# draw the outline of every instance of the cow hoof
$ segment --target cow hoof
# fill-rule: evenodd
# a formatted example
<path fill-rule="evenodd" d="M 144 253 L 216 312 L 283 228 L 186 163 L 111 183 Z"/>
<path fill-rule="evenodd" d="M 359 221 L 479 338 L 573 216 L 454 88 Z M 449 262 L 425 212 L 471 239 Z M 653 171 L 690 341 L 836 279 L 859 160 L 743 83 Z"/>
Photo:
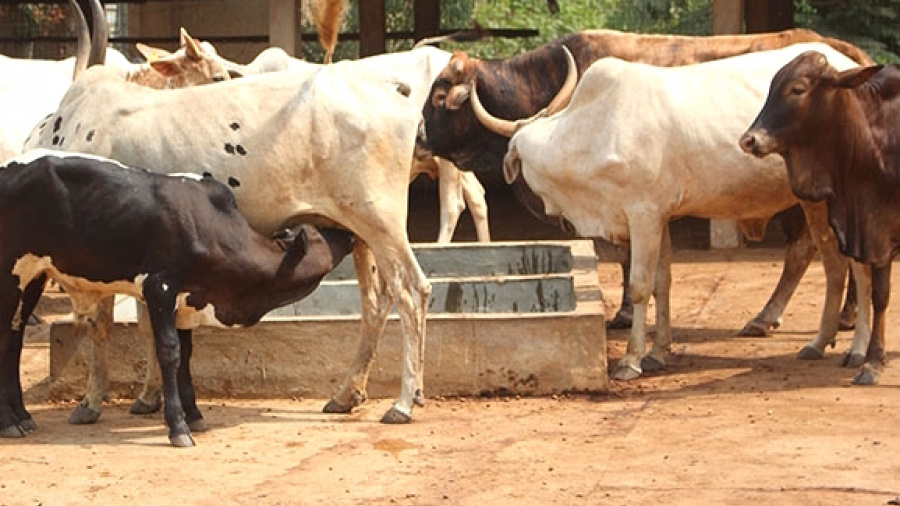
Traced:
<path fill-rule="evenodd" d="M 739 331 L 738 336 L 749 337 L 765 337 L 769 336 L 770 325 L 762 320 L 756 318 L 751 320 Z"/>
<path fill-rule="evenodd" d="M 874 367 L 866 363 L 853 378 L 852 383 L 856 385 L 875 385 L 878 383 L 881 373 L 881 371 Z"/>
<path fill-rule="evenodd" d="M 347 414 L 351 412 L 353 406 L 345 405 L 339 403 L 333 399 L 330 399 L 323 409 L 323 413 L 336 414 Z"/>
<path fill-rule="evenodd" d="M 641 376 L 642 372 L 640 368 L 633 366 L 626 366 L 620 365 L 615 367 L 613 371 L 612 377 L 617 380 L 628 381 L 633 380 Z"/>
<path fill-rule="evenodd" d="M 839 331 L 843 331 L 854 330 L 856 326 L 855 319 L 851 320 L 846 320 L 842 318 L 839 321 L 839 325 L 838 327 Z"/>
<path fill-rule="evenodd" d="M 390 424 L 406 424 L 411 423 L 412 419 L 411 415 L 403 413 L 395 407 L 393 407 L 385 413 L 381 419 L 381 423 Z"/>
<path fill-rule="evenodd" d="M 665 369 L 665 362 L 662 361 L 650 355 L 647 355 L 641 359 L 641 370 L 644 372 L 657 372 Z"/>
<path fill-rule="evenodd" d="M 69 417 L 68 423 L 76 425 L 91 424 L 96 423 L 99 419 L 101 415 L 101 410 L 95 410 L 83 405 L 78 405 Z"/>
<path fill-rule="evenodd" d="M 840 366 L 845 367 L 859 367 L 865 363 L 865 355 L 860 353 L 854 353 L 848 352 L 843 355 Z"/>
<path fill-rule="evenodd" d="M 631 315 L 618 312 L 613 319 L 606 324 L 606 328 L 610 330 L 631 329 L 633 320 Z"/>
<path fill-rule="evenodd" d="M 26 431 L 16 424 L 12 426 L 6 427 L 0 430 L 0 438 L 22 438 L 26 436 Z"/>
<path fill-rule="evenodd" d="M 192 433 L 197 432 L 205 432 L 209 430 L 209 426 L 208 425 L 203 418 L 199 419 L 188 423 L 188 427 L 189 427 Z"/>
<path fill-rule="evenodd" d="M 43 323 L 43 319 L 41 318 L 37 315 L 33 313 L 29 316 L 29 317 L 27 321 L 27 325 L 32 326 L 38 325 Z"/>
<path fill-rule="evenodd" d="M 29 418 L 22 420 L 18 425 L 23 431 L 27 432 L 31 432 L 36 431 L 38 427 L 36 423 L 33 418 Z"/>
<path fill-rule="evenodd" d="M 818 360 L 822 359 L 824 355 L 822 351 L 810 345 L 806 345 L 797 353 L 797 358 L 801 360 Z"/>
<path fill-rule="evenodd" d="M 190 434 L 178 434 L 180 435 L 170 436 L 170 444 L 175 447 L 186 448 L 195 446 L 194 441 Z"/>
<path fill-rule="evenodd" d="M 418 406 L 419 407 L 424 407 L 425 405 L 425 398 L 421 390 L 417 390 L 413 400 L 414 405 Z"/>
<path fill-rule="evenodd" d="M 146 402 L 138 397 L 131 405 L 129 411 L 131 414 L 138 415 L 147 415 L 152 414 L 157 412 L 161 409 L 162 405 L 161 400 L 152 404 Z"/>

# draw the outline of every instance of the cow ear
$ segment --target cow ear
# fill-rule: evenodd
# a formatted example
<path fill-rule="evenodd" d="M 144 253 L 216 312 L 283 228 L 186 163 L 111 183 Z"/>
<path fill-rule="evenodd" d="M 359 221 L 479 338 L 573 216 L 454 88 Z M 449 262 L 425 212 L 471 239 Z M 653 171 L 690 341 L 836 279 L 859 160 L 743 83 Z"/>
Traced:
<path fill-rule="evenodd" d="M 461 84 L 453 86 L 449 91 L 446 100 L 446 107 L 450 110 L 457 110 L 469 99 L 470 91 L 470 86 Z"/>
<path fill-rule="evenodd" d="M 189 35 L 185 28 L 181 26 L 180 33 L 180 41 L 181 47 L 185 48 L 185 53 L 191 60 L 200 60 L 202 56 L 205 52 L 198 41 Z"/>
<path fill-rule="evenodd" d="M 144 57 L 147 62 L 151 63 L 157 60 L 170 57 L 171 53 L 163 49 L 153 47 L 140 43 L 136 43 L 136 48 L 140 54 Z"/>
<path fill-rule="evenodd" d="M 869 80 L 873 76 L 882 70 L 883 66 L 881 65 L 874 66 L 859 67 L 841 72 L 835 77 L 835 85 L 842 88 L 856 88 Z"/>

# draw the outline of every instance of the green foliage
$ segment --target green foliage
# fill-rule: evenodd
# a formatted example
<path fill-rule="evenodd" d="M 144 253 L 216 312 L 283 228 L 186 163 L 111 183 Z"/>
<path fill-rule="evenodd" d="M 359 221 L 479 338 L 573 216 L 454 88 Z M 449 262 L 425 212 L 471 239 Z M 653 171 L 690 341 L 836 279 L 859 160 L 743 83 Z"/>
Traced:
<path fill-rule="evenodd" d="M 862 48 L 877 61 L 884 63 L 891 62 L 900 63 L 900 33 L 897 26 L 900 19 L 900 0 L 841 1 L 827 0 L 795 0 L 795 25 L 812 29 L 826 35 L 846 40 Z"/>

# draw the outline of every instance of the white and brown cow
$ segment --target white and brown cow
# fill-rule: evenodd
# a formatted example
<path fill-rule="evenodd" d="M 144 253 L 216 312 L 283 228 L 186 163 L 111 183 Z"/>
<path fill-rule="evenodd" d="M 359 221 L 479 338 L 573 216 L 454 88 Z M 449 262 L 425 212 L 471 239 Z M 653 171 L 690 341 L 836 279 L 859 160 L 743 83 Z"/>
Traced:
<path fill-rule="evenodd" d="M 165 392 L 165 416 L 172 446 L 194 446 L 191 430 L 205 430 L 205 423 L 197 407 L 190 374 L 191 330 L 200 323 L 247 326 L 255 324 L 267 311 L 306 297 L 353 248 L 353 235 L 343 230 L 320 230 L 305 224 L 279 240 L 268 238 L 253 230 L 239 211 L 228 187 L 214 179 L 195 176 L 170 176 L 129 168 L 113 161 L 85 155 L 34 149 L 0 167 L 0 364 L 0 437 L 22 437 L 37 426 L 24 406 L 19 371 L 24 325 L 37 303 L 48 277 L 57 281 L 71 298 L 75 314 L 82 318 L 93 316 L 100 301 L 117 292 L 147 301 Z"/>
<path fill-rule="evenodd" d="M 348 412 L 366 398 L 366 385 L 375 350 L 392 306 L 397 304 L 403 332 L 403 377 L 399 398 L 382 420 L 389 423 L 410 422 L 414 403 L 421 403 L 426 304 L 431 288 L 416 261 L 406 234 L 408 182 L 420 107 L 398 92 L 397 83 L 351 64 L 337 63 L 306 72 L 300 71 L 280 72 L 235 79 L 209 86 L 172 90 L 152 90 L 122 81 L 115 73 L 101 66 L 90 67 L 72 86 L 59 107 L 32 141 L 33 146 L 96 154 L 163 173 L 172 170 L 208 175 L 229 185 L 250 225 L 265 235 L 287 226 L 308 221 L 339 224 L 359 236 L 354 258 L 362 296 L 362 338 L 356 357 L 337 393 L 324 409 L 330 412 Z"/>
<path fill-rule="evenodd" d="M 511 138 L 503 169 L 508 183 L 520 177 L 542 200 L 548 214 L 562 216 L 584 237 L 602 237 L 619 244 L 630 244 L 632 267 L 629 283 L 636 308 L 626 354 L 615 368 L 615 378 L 631 379 L 650 369 L 662 368 L 672 340 L 668 298 L 671 281 L 668 222 L 682 215 L 737 220 L 748 237 L 759 239 L 772 215 L 796 204 L 780 160 L 757 160 L 743 155 L 734 141 L 762 105 L 769 82 L 779 68 L 798 54 L 813 47 L 823 51 L 834 64 L 847 69 L 857 64 L 825 44 L 800 44 L 783 49 L 756 53 L 682 67 L 662 68 L 610 58 L 598 60 L 587 69 L 564 112 L 528 122 Z M 821 206 L 803 206 L 825 264 L 828 287 L 819 332 L 800 354 L 801 358 L 820 357 L 825 346 L 834 341 L 848 259 L 840 255 Z M 868 341 L 868 303 L 860 303 L 860 321 L 844 363 L 860 361 Z M 656 336 L 651 351 L 645 356 L 645 328 L 649 298 L 655 294 L 657 302 Z M 861 301 L 869 294 L 868 276 L 859 271 Z M 493 124 L 487 115 L 484 123 L 498 131 L 510 132 L 506 121 Z M 477 114 L 484 115 L 473 89 L 472 100 Z"/>

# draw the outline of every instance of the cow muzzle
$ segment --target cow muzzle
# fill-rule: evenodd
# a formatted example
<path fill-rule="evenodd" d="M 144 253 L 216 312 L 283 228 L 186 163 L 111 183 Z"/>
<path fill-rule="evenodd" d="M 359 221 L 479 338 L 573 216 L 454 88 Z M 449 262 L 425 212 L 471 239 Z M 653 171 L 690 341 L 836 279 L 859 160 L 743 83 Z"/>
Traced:
<path fill-rule="evenodd" d="M 745 153 L 753 155 L 760 158 L 764 157 L 776 151 L 777 147 L 775 142 L 766 131 L 760 128 L 752 128 L 743 134 L 739 140 L 739 144 L 741 148 Z"/>

